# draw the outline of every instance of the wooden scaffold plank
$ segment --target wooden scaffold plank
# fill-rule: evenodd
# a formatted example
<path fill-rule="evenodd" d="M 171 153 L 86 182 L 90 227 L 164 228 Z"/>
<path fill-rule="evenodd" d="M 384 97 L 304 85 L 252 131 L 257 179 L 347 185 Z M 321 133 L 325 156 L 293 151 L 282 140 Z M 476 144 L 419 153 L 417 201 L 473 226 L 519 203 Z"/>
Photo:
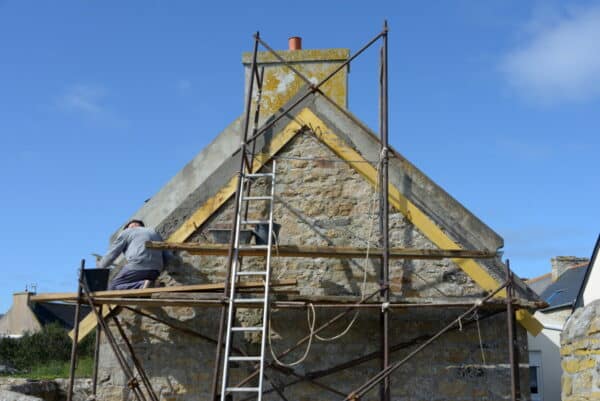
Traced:
<path fill-rule="evenodd" d="M 311 246 L 280 245 L 272 247 L 273 255 L 281 257 L 334 258 L 364 258 L 368 253 L 371 258 L 380 258 L 383 253 L 383 248 L 373 248 L 341 247 L 319 247 Z M 457 249 L 421 249 L 399 248 L 390 248 L 390 258 L 400 259 L 426 259 L 459 258 L 480 259 L 497 257 L 497 252 Z M 224 244 L 158 242 L 153 241 L 145 243 L 147 248 L 183 251 L 197 255 L 227 256 L 229 246 Z M 256 249 L 248 248 L 239 250 L 240 256 L 266 256 L 266 249 Z"/>

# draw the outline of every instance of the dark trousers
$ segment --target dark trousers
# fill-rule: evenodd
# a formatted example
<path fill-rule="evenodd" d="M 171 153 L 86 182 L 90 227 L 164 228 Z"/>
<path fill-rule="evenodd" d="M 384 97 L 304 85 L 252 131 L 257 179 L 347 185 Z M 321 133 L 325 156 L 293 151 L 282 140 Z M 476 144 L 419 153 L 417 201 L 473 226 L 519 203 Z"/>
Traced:
<path fill-rule="evenodd" d="M 160 272 L 156 270 L 133 270 L 125 266 L 121 270 L 110 282 L 108 286 L 108 290 L 116 290 L 137 289 L 143 287 L 145 280 L 155 281 L 158 277 Z"/>

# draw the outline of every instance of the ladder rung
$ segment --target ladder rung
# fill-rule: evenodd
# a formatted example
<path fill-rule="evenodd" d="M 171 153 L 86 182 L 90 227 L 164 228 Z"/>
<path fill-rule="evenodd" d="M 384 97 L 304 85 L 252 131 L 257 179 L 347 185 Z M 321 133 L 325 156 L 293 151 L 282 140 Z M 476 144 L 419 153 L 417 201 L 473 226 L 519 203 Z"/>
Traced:
<path fill-rule="evenodd" d="M 261 360 L 261 356 L 231 356 L 227 359 L 230 361 L 237 361 L 248 362 L 259 361 Z"/>
<path fill-rule="evenodd" d="M 269 224 L 269 221 L 267 220 L 244 220 L 240 223 L 243 224 Z"/>
<path fill-rule="evenodd" d="M 262 326 L 248 326 L 246 327 L 242 326 L 240 327 L 232 327 L 231 330 L 237 332 L 242 332 L 249 331 L 255 332 L 264 330 Z"/>
<path fill-rule="evenodd" d="M 259 387 L 226 387 L 226 391 L 229 392 L 258 392 L 260 391 Z"/>
<path fill-rule="evenodd" d="M 237 275 L 240 276 L 251 276 L 260 275 L 264 276 L 266 275 L 266 271 L 240 271 L 242 272 L 237 272 Z"/>
<path fill-rule="evenodd" d="M 273 198 L 270 196 L 246 196 L 241 199 L 245 201 L 252 200 L 270 200 Z"/>
<path fill-rule="evenodd" d="M 244 174 L 244 176 L 249 178 L 266 177 L 272 177 L 275 175 L 272 173 L 246 173 L 248 174 Z"/>
<path fill-rule="evenodd" d="M 265 302 L 265 298 L 237 298 L 232 300 L 235 303 L 263 303 Z"/>

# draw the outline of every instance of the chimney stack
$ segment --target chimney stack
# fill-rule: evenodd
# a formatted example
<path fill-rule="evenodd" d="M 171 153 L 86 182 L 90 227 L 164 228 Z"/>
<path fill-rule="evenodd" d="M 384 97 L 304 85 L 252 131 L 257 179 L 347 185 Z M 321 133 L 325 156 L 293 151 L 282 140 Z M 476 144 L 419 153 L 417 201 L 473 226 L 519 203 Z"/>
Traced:
<path fill-rule="evenodd" d="M 302 38 L 297 36 L 293 36 L 295 37 L 290 37 L 288 40 L 288 49 L 291 51 L 301 50 L 302 48 Z"/>
<path fill-rule="evenodd" d="M 572 267 L 585 263 L 589 263 L 589 259 L 580 257 L 570 256 L 559 256 L 551 258 L 552 274 L 552 282 L 554 282 L 567 270 Z"/>
<path fill-rule="evenodd" d="M 259 71 L 264 68 L 264 72 L 259 121 L 259 125 L 281 110 L 306 84 L 303 79 L 298 76 L 284 63 L 269 51 L 259 51 L 257 55 L 257 66 Z M 349 49 L 340 48 L 326 49 L 302 49 L 301 37 L 290 37 L 289 42 L 289 50 L 277 51 L 278 55 L 315 84 L 321 81 L 349 59 L 350 55 Z M 347 87 L 348 67 L 346 66 L 329 79 L 320 89 L 342 107 L 347 107 Z M 253 54 L 245 51 L 242 56 L 245 78 L 244 99 L 247 99 L 252 73 L 251 69 Z M 250 109 L 252 114 L 256 107 L 256 99 L 254 99 Z"/>

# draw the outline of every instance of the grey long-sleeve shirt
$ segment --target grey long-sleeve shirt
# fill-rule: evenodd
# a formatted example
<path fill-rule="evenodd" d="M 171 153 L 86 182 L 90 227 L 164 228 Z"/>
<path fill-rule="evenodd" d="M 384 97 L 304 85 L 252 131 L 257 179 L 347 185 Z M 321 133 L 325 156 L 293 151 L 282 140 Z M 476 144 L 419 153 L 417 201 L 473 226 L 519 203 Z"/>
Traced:
<path fill-rule="evenodd" d="M 162 238 L 154 229 L 146 227 L 132 227 L 122 231 L 118 236 L 107 253 L 98 264 L 99 268 L 108 268 L 116 258 L 123 252 L 127 261 L 125 266 L 129 269 L 134 270 L 162 270 L 164 265 L 163 250 L 147 249 L 144 244 L 148 241 L 162 241 Z"/>

